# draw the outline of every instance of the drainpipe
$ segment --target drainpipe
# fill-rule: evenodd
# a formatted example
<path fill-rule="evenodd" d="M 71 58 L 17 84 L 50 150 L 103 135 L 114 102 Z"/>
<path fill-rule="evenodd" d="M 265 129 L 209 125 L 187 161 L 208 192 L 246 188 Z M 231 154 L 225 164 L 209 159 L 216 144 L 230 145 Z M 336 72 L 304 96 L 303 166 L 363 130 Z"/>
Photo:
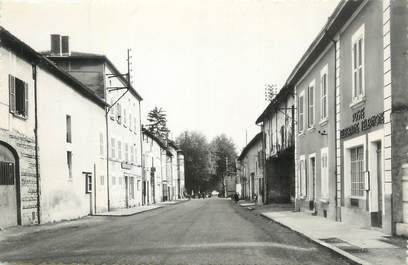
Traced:
<path fill-rule="evenodd" d="M 34 129 L 35 143 L 35 157 L 36 177 L 37 199 L 37 218 L 38 224 L 41 224 L 41 200 L 40 196 L 41 192 L 40 185 L 39 164 L 38 147 L 38 111 L 37 104 L 38 106 L 37 95 L 37 65 L 33 63 L 32 67 L 32 71 L 34 83 L 34 96 L 35 118 L 35 125 Z"/>
<path fill-rule="evenodd" d="M 141 165 L 140 165 L 142 176 L 143 176 L 144 167 L 143 155 L 143 136 L 141 118 L 141 101 L 139 100 L 139 129 L 140 151 L 140 157 Z M 142 188 L 142 203 L 143 201 L 143 186 Z M 142 185 L 143 183 L 143 178 L 142 180 Z"/>
<path fill-rule="evenodd" d="M 334 169 L 335 175 L 335 185 L 334 183 L 335 189 L 335 207 L 336 219 L 338 222 L 340 218 L 337 213 L 338 209 L 339 204 L 338 206 L 337 187 L 338 178 L 337 171 L 337 111 L 336 107 L 337 103 L 337 80 L 336 82 L 337 76 L 336 78 L 337 70 L 337 46 L 336 48 L 337 41 L 332 37 L 330 37 L 331 40 L 334 46 L 334 133 L 334 140 L 335 160 L 335 171 Z"/>
<path fill-rule="evenodd" d="M 109 213 L 110 209 L 110 189 L 109 170 L 109 139 L 108 120 L 108 116 L 110 109 L 109 107 L 106 107 L 105 116 L 106 142 L 106 166 L 107 170 L 106 174 L 107 178 L 106 177 L 107 193 L 107 210 Z"/>

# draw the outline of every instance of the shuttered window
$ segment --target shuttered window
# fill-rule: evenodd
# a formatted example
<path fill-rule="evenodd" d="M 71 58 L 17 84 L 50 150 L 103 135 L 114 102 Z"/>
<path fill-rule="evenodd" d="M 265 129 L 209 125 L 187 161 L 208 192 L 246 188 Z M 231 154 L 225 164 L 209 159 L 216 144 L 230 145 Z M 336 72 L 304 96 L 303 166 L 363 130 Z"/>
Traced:
<path fill-rule="evenodd" d="M 20 117 L 27 118 L 28 116 L 28 107 L 29 109 L 28 102 L 29 99 L 28 94 L 28 84 L 21 80 L 11 75 L 9 75 L 9 111 L 15 115 Z"/>

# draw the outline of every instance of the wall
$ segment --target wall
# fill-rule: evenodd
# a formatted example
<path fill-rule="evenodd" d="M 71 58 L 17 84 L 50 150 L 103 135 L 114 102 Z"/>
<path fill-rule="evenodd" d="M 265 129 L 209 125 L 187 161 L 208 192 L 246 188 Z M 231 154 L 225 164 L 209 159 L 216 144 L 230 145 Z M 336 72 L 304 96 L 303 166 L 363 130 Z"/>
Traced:
<path fill-rule="evenodd" d="M 37 223 L 38 219 L 37 212 L 37 183 L 36 176 L 34 124 L 35 120 L 34 109 L 34 84 L 32 76 L 32 66 L 23 59 L 18 57 L 12 52 L 0 46 L 0 141 L 9 144 L 16 152 L 19 159 L 19 180 L 16 184 L 20 194 L 17 204 L 18 210 L 16 208 L 16 216 L 4 223 L 0 223 L 0 227 L 5 227 L 17 224 L 15 217 L 21 220 L 22 225 Z M 28 94 L 29 104 L 28 119 L 23 119 L 16 117 L 9 112 L 9 86 L 8 75 L 10 74 L 28 83 Z M 0 202 L 4 203 L 2 198 Z"/>
<path fill-rule="evenodd" d="M 95 199 L 95 192 L 90 194 L 85 192 L 85 176 L 82 172 L 91 172 L 94 182 L 102 176 L 106 176 L 106 167 L 104 155 L 100 153 L 100 134 L 104 135 L 105 129 L 104 109 L 80 94 L 52 75 L 40 68 L 38 72 L 38 132 L 39 152 L 41 159 L 41 205 L 43 223 L 77 218 L 95 212 L 95 204 L 99 211 L 106 209 L 106 193 L 97 180 L 96 185 L 96 203 Z M 66 142 L 66 115 L 70 115 L 72 123 L 72 143 Z M 67 151 L 72 151 L 72 178 L 69 178 L 67 162 Z"/>
<path fill-rule="evenodd" d="M 353 114 L 360 110 L 365 109 L 365 119 L 384 111 L 383 86 L 383 53 L 378 51 L 383 51 L 383 36 L 382 3 L 379 1 L 368 1 L 344 29 L 340 34 L 340 88 L 341 104 L 340 102 L 341 114 L 340 129 L 344 129 L 361 121 L 353 121 Z M 366 193 L 365 198 L 355 199 L 358 205 L 352 206 L 352 200 L 350 194 L 350 171 L 351 173 L 348 151 L 355 144 L 365 146 L 364 153 L 364 168 L 374 174 L 374 170 L 371 165 L 371 153 L 369 155 L 371 143 L 368 138 L 371 133 L 380 135 L 378 141 L 382 141 L 382 146 L 384 146 L 382 125 L 378 125 L 368 130 L 358 132 L 348 136 L 342 137 L 340 146 L 342 158 L 341 163 L 341 183 L 342 187 L 341 200 L 341 220 L 347 223 L 358 223 L 365 226 L 370 226 L 372 221 L 369 213 L 375 211 L 372 198 L 376 196 L 377 188 L 375 187 L 370 187 L 370 191 Z M 352 37 L 360 28 L 364 23 L 364 63 L 365 99 L 360 104 L 352 105 Z M 376 183 L 371 181 L 371 186 Z"/>
<path fill-rule="evenodd" d="M 390 120 L 390 124 L 384 124 L 385 128 L 386 134 L 390 134 L 391 141 L 390 152 L 388 152 L 392 159 L 392 163 L 391 167 L 392 177 L 388 174 L 385 175 L 385 182 L 392 182 L 392 198 L 393 218 L 392 230 L 398 234 L 408 236 L 408 181 L 406 168 L 408 163 L 408 134 L 407 130 L 408 122 L 408 108 L 407 104 L 408 100 L 407 88 L 408 80 L 408 10 L 407 1 L 401 0 L 396 0 L 392 1 L 384 1 L 383 5 L 384 15 L 383 17 L 384 27 L 384 105 L 385 109 L 390 108 L 387 99 L 392 98 L 392 115 Z"/>
<path fill-rule="evenodd" d="M 104 72 L 104 68 L 102 60 L 79 59 L 75 60 L 76 59 L 67 60 L 70 58 L 61 57 L 61 59 L 55 57 L 51 59 L 53 59 L 59 67 L 70 73 L 73 76 L 95 92 L 100 98 L 105 98 L 105 94 L 104 79 L 105 81 Z"/>
<path fill-rule="evenodd" d="M 288 202 L 294 196 L 295 190 L 294 154 L 293 150 L 294 144 L 294 137 L 293 132 L 294 120 L 292 109 L 294 102 L 291 90 L 288 94 L 280 98 L 280 101 L 275 103 L 275 108 L 271 110 L 264 122 L 262 130 L 264 132 L 265 142 L 265 153 L 266 159 L 265 164 L 266 202 Z M 279 93 L 287 93 L 282 91 Z"/>
<path fill-rule="evenodd" d="M 296 85 L 297 101 L 302 92 L 304 96 L 304 129 L 302 133 L 297 132 L 296 159 L 298 161 L 300 156 L 304 155 L 306 166 L 307 196 L 304 198 L 300 198 L 300 193 L 297 194 L 296 208 L 306 210 L 310 210 L 310 202 L 315 203 L 315 207 L 314 211 L 319 215 L 326 216 L 331 219 L 335 219 L 336 215 L 335 208 L 335 187 L 336 183 L 335 168 L 335 146 L 334 148 L 335 136 L 334 118 L 335 112 L 335 47 L 330 43 L 310 67 L 305 74 Z M 327 100 L 328 109 L 327 119 L 321 119 L 321 107 L 320 103 L 321 91 L 321 76 L 323 72 L 327 72 Z M 323 148 L 327 148 L 328 152 L 328 198 L 322 194 L 322 169 L 321 152 Z M 312 127 L 308 129 L 308 87 L 314 81 L 314 95 L 315 121 Z M 310 173 L 308 160 L 313 154 L 315 157 L 315 188 L 313 185 L 313 178 Z M 300 185 L 300 169 L 298 164 L 296 171 L 296 176 L 297 185 Z M 315 189 L 315 198 L 313 198 L 313 189 Z"/>
<path fill-rule="evenodd" d="M 111 208 L 118 208 L 138 206 L 142 204 L 142 170 L 141 143 L 140 139 L 141 135 L 139 108 L 139 100 L 129 91 L 122 97 L 126 90 L 120 90 L 107 92 L 106 101 L 111 105 L 118 101 L 110 110 L 108 117 L 109 135 L 109 157 L 110 164 L 109 169 L 110 189 Z M 105 78 L 105 84 L 106 88 L 113 87 L 122 87 L 126 85 L 118 78 Z M 130 178 L 134 178 L 134 186 L 135 196 L 133 199 L 129 197 L 130 186 Z M 106 65 L 105 74 L 108 75 L 113 72 Z M 112 141 L 115 141 L 115 154 L 113 154 Z M 128 149 L 126 158 L 126 144 Z M 119 141 L 121 147 L 119 151 Z M 133 160 L 132 157 L 132 148 L 133 150 Z"/>

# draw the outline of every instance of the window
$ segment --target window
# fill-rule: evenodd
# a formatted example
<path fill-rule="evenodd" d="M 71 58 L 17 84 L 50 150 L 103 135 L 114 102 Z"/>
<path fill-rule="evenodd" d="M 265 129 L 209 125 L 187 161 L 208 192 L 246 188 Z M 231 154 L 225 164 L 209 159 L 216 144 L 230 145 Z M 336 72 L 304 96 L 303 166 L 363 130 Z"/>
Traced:
<path fill-rule="evenodd" d="M 123 178 L 122 177 L 118 177 L 119 181 L 119 185 L 122 186 L 123 185 L 122 181 L 123 183 Z"/>
<path fill-rule="evenodd" d="M 15 183 L 15 166 L 14 162 L 2 161 L 0 161 L 0 185 L 14 185 Z M 0 147 L 0 151 L 1 151 L 1 145 Z M 0 152 L 0 153 L 2 156 L 3 154 Z M 10 155 L 12 155 L 11 153 L 10 151 Z M 7 150 L 6 150 L 7 152 L 9 151 Z"/>
<path fill-rule="evenodd" d="M 140 182 L 142 181 L 138 180 L 137 181 L 137 189 L 139 192 L 140 188 Z"/>
<path fill-rule="evenodd" d="M 304 93 L 302 92 L 299 97 L 298 115 L 298 129 L 300 133 L 303 132 L 304 128 Z"/>
<path fill-rule="evenodd" d="M 133 162 L 135 161 L 134 156 L 134 148 L 132 144 L 130 148 L 131 156 L 130 161 Z"/>
<path fill-rule="evenodd" d="M 99 138 L 100 136 L 100 156 L 103 156 L 104 154 L 104 137 L 103 133 L 100 133 Z"/>
<path fill-rule="evenodd" d="M 116 177 L 112 177 L 112 185 L 116 185 Z"/>
<path fill-rule="evenodd" d="M 130 112 L 129 115 L 129 128 L 132 132 L 132 116 Z"/>
<path fill-rule="evenodd" d="M 328 113 L 328 99 L 327 95 L 328 91 L 328 67 L 327 65 L 322 69 L 321 74 L 320 94 L 320 119 L 323 120 L 327 119 Z"/>
<path fill-rule="evenodd" d="M 129 160 L 129 147 L 127 142 L 125 145 L 125 161 L 128 162 Z"/>
<path fill-rule="evenodd" d="M 116 109 L 117 121 L 120 125 L 121 124 L 122 118 L 122 112 L 120 103 L 117 103 L 116 105 Z"/>
<path fill-rule="evenodd" d="M 299 167 L 299 180 L 300 196 L 302 197 L 306 196 L 306 171 L 305 162 L 305 158 L 304 156 L 300 156 Z"/>
<path fill-rule="evenodd" d="M 131 177 L 129 179 L 129 195 L 130 199 L 135 199 L 134 192 L 134 179 L 135 178 Z"/>
<path fill-rule="evenodd" d="M 351 196 L 354 197 L 363 197 L 364 195 L 364 150 L 363 146 L 361 146 L 354 148 L 350 149 L 350 158 L 351 180 Z"/>
<path fill-rule="evenodd" d="M 134 127 L 134 132 L 136 133 L 137 132 L 136 128 L 137 130 L 136 118 L 134 118 L 134 123 L 133 121 Z"/>
<path fill-rule="evenodd" d="M 327 199 L 328 199 L 329 191 L 328 169 L 328 147 L 321 149 L 321 193 L 321 197 Z"/>
<path fill-rule="evenodd" d="M 110 117 L 113 121 L 115 118 L 115 108 L 113 107 L 114 101 L 112 97 L 110 100 Z"/>
<path fill-rule="evenodd" d="M 21 80 L 11 75 L 9 75 L 9 111 L 15 115 L 20 116 L 26 118 L 28 117 L 28 84 Z"/>
<path fill-rule="evenodd" d="M 362 25 L 356 32 L 352 37 L 352 91 L 353 101 L 357 101 L 361 100 L 364 95 L 364 55 L 364 25 Z"/>
<path fill-rule="evenodd" d="M 67 151 L 67 161 L 68 175 L 69 179 L 72 179 L 72 153 L 71 151 Z"/>
<path fill-rule="evenodd" d="M 118 159 L 121 160 L 122 158 L 122 148 L 121 141 L 119 141 L 117 142 L 118 152 Z"/>
<path fill-rule="evenodd" d="M 113 138 L 111 138 L 111 158 L 115 158 L 116 149 L 115 144 L 115 139 Z"/>
<path fill-rule="evenodd" d="M 308 127 L 311 128 L 312 128 L 314 124 L 315 114 L 315 110 L 314 91 L 314 86 L 315 88 L 314 81 L 309 85 L 308 90 Z"/>
<path fill-rule="evenodd" d="M 86 179 L 86 193 L 91 193 L 92 191 L 92 185 L 93 187 L 92 178 L 92 174 L 87 174 L 85 175 Z"/>
<path fill-rule="evenodd" d="M 66 142 L 71 143 L 72 143 L 72 139 L 71 124 L 71 117 L 70 115 L 66 115 Z"/>
<path fill-rule="evenodd" d="M 105 181 L 105 179 L 104 175 L 101 175 L 100 178 L 100 185 L 104 185 Z"/>
<path fill-rule="evenodd" d="M 127 115 L 125 107 L 123 110 L 123 120 L 124 122 L 123 121 L 125 128 L 127 125 Z"/>

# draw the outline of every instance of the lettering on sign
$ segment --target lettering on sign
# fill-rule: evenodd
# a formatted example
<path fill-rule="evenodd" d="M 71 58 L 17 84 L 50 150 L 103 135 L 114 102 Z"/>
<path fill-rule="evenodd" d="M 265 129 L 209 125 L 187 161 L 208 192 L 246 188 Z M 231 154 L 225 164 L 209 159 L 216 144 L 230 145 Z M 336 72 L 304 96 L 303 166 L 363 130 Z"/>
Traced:
<path fill-rule="evenodd" d="M 353 114 L 353 120 L 354 124 L 341 130 L 340 131 L 340 138 L 346 138 L 355 134 L 366 131 L 374 127 L 384 124 L 384 112 L 379 113 L 372 116 L 366 119 L 365 120 L 365 116 L 364 109 L 362 109 Z"/>

